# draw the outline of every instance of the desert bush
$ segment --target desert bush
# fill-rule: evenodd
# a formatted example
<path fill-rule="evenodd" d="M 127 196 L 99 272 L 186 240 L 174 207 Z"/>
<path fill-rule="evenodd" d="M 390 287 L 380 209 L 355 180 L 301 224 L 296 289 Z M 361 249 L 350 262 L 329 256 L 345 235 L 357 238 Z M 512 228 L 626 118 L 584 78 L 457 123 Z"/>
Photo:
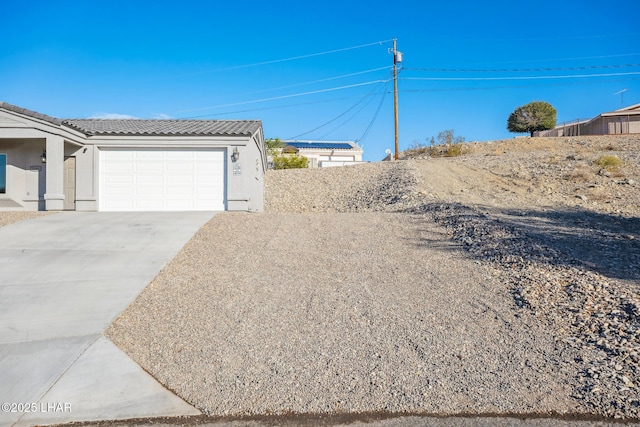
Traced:
<path fill-rule="evenodd" d="M 280 155 L 273 156 L 273 169 L 289 169 L 304 168 L 308 168 L 309 164 L 309 161 L 307 157 L 296 154 L 284 154 Z"/>
<path fill-rule="evenodd" d="M 611 155 L 603 155 L 594 160 L 594 164 L 595 164 L 609 171 L 614 171 L 620 168 L 624 163 L 619 157 Z"/>
<path fill-rule="evenodd" d="M 429 145 L 425 144 L 418 140 L 414 140 L 413 142 L 404 153 L 405 157 L 410 158 L 426 155 L 433 157 L 453 157 L 460 156 L 469 152 L 470 150 L 468 146 L 464 144 L 465 138 L 460 136 L 455 136 L 453 129 L 440 132 L 436 138 L 432 136 L 429 140 Z"/>
<path fill-rule="evenodd" d="M 414 140 L 412 144 L 410 144 L 408 148 L 404 153 L 406 157 L 411 158 L 420 156 L 425 155 L 430 155 L 431 147 L 429 147 L 424 143 L 423 143 L 418 140 Z"/>
<path fill-rule="evenodd" d="M 460 156 L 464 154 L 465 154 L 465 148 L 462 143 L 456 143 L 458 144 L 453 144 L 448 146 L 444 154 L 445 157 L 453 157 Z"/>
<path fill-rule="evenodd" d="M 568 174 L 567 178 L 573 181 L 580 182 L 586 182 L 594 176 L 593 171 L 583 165 L 573 168 L 573 171 Z"/>

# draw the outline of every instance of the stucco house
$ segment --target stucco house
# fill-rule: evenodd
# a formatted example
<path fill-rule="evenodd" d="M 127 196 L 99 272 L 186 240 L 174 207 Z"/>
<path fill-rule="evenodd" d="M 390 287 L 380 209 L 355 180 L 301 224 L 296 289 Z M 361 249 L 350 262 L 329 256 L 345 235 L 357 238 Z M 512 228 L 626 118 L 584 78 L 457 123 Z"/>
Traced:
<path fill-rule="evenodd" d="M 261 121 L 94 119 L 58 119 L 0 101 L 0 210 L 155 211 L 227 210 L 234 211 L 263 211 L 265 163 L 267 162 Z"/>
<path fill-rule="evenodd" d="M 283 152 L 294 153 L 309 158 L 309 167 L 330 167 L 352 165 L 362 163 L 363 149 L 353 142 L 349 141 L 328 141 L 306 140 L 282 140 L 285 145 Z"/>
<path fill-rule="evenodd" d="M 636 104 L 613 111 L 603 113 L 594 118 L 586 120 L 582 120 L 567 124 L 567 123 L 557 126 L 553 129 L 535 133 L 536 136 L 546 137 L 565 136 L 594 135 L 640 134 L 640 104 Z"/>

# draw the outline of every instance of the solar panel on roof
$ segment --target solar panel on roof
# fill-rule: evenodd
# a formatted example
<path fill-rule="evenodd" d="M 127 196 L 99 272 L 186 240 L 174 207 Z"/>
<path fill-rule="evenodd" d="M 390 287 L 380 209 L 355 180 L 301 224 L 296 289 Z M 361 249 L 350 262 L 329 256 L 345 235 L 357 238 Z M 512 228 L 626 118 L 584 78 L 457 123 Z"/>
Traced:
<path fill-rule="evenodd" d="M 301 142 L 293 141 L 291 142 L 286 142 L 287 145 L 297 148 L 302 148 L 325 149 L 352 149 L 352 147 L 349 143 L 331 142 Z"/>

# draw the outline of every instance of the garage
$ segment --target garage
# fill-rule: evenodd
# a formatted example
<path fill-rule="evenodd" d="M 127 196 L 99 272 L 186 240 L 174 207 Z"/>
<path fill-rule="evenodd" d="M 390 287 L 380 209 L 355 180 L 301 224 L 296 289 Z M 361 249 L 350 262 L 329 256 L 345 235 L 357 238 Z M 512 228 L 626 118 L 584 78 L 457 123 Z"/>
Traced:
<path fill-rule="evenodd" d="M 110 118 L 60 119 L 0 101 L 0 199 L 1 209 L 63 211 L 224 211 L 262 212 L 264 208 L 264 179 L 267 163 L 262 124 L 260 120 L 217 120 Z"/>
<path fill-rule="evenodd" d="M 226 209 L 225 162 L 225 149 L 186 148 L 100 148 L 99 153 L 99 211 L 220 211 Z"/>

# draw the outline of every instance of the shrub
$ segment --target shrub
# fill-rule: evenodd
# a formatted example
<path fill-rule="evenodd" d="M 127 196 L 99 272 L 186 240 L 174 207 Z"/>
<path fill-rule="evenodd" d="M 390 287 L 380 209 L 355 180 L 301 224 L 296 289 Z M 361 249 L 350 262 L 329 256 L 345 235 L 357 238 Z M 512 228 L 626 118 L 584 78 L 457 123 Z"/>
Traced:
<path fill-rule="evenodd" d="M 412 158 L 427 155 L 431 157 L 453 157 L 460 156 L 469 152 L 470 151 L 469 147 L 465 144 L 465 138 L 460 136 L 455 136 L 453 129 L 440 132 L 436 138 L 432 136 L 429 141 L 429 145 L 423 143 L 418 140 L 414 140 L 413 142 L 404 153 L 405 158 Z"/>
<path fill-rule="evenodd" d="M 594 165 L 595 164 L 609 171 L 613 171 L 618 169 L 623 165 L 623 161 L 619 157 L 610 155 L 602 155 L 594 161 Z"/>
<path fill-rule="evenodd" d="M 464 144 L 458 143 L 457 144 L 449 145 L 446 150 L 444 154 L 445 157 L 452 157 L 461 156 L 465 152 L 463 145 Z"/>
<path fill-rule="evenodd" d="M 273 157 L 273 165 L 274 169 L 287 169 L 304 168 L 308 168 L 309 162 L 308 158 L 297 154 L 281 154 Z"/>
<path fill-rule="evenodd" d="M 593 173 L 588 166 L 581 165 L 573 169 L 573 171 L 568 174 L 567 178 L 573 181 L 580 182 L 586 182 L 593 177 Z"/>

